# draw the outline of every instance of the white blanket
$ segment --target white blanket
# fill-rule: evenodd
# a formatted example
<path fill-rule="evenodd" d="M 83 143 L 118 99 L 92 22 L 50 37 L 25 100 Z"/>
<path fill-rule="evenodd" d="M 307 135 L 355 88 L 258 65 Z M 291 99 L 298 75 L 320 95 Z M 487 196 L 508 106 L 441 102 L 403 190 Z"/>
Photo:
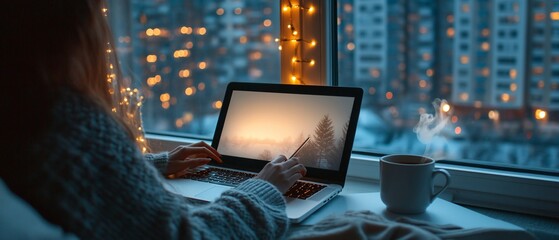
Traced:
<path fill-rule="evenodd" d="M 500 239 L 514 240 L 537 239 L 527 232 L 503 231 L 502 229 L 484 228 L 464 229 L 458 226 L 452 225 L 436 225 L 426 222 L 404 217 L 392 221 L 374 213 L 369 211 L 348 211 L 343 214 L 333 215 L 313 225 L 308 226 L 302 225 L 294 227 L 289 236 L 289 239 L 297 240 L 301 239 L 322 239 L 326 240 L 331 239 L 450 239 L 469 240 Z"/>

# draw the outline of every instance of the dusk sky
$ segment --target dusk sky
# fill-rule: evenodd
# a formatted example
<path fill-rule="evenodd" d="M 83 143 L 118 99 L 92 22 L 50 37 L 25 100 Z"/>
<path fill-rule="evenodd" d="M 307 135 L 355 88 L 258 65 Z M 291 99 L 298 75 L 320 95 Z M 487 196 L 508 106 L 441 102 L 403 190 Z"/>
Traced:
<path fill-rule="evenodd" d="M 308 135 L 312 136 L 317 125 L 324 115 L 328 115 L 333 122 L 336 140 L 340 137 L 343 127 L 349 120 L 354 99 L 350 97 L 340 97 L 275 93 L 252 92 L 246 91 L 234 91 L 232 97 L 230 106 L 226 118 L 218 150 L 221 154 L 255 158 L 268 149 L 273 156 L 283 154 L 289 157 Z"/>

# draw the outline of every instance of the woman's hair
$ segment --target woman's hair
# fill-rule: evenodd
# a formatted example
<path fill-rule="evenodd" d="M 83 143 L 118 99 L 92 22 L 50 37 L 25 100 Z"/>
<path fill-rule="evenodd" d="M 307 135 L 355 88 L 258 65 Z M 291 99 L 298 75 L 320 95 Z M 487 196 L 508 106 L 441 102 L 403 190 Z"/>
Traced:
<path fill-rule="evenodd" d="M 48 91 L 62 88 L 69 88 L 92 100 L 124 126 L 133 140 L 143 139 L 140 122 L 132 117 L 126 104 L 122 104 L 127 96 L 120 90 L 125 88 L 115 53 L 111 48 L 113 40 L 108 24 L 106 14 L 106 6 L 103 0 L 51 0 L 29 1 L 22 0 L 8 3 L 7 42 L 3 47 L 7 47 L 9 60 L 8 69 L 18 73 L 6 74 L 11 81 L 12 93 L 5 95 L 14 97 L 23 96 L 19 103 L 23 106 L 37 108 L 42 105 L 48 106 L 50 99 L 55 98 Z M 136 141 L 140 148 L 144 147 L 140 141 Z M 20 95 L 13 93 L 18 90 Z"/>

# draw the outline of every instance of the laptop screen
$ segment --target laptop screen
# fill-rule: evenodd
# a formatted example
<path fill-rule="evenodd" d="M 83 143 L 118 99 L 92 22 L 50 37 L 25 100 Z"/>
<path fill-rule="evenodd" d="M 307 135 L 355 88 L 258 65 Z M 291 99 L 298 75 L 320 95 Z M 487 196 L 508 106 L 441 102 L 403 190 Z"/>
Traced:
<path fill-rule="evenodd" d="M 296 155 L 304 166 L 338 171 L 340 164 L 354 99 L 350 97 L 295 94 L 269 92 L 233 91 L 230 101 L 227 115 L 224 123 L 219 146 L 217 150 L 222 154 L 266 161 L 270 161 L 278 155 L 282 154 L 289 158 L 304 143 Z"/>
<path fill-rule="evenodd" d="M 233 167 L 250 170 L 258 170 L 278 155 L 295 156 L 308 168 L 307 177 L 322 179 L 327 178 L 344 183 L 352 147 L 362 95 L 362 90 L 358 88 L 270 84 L 256 83 L 229 83 L 224 99 L 212 145 L 223 155 L 224 163 Z"/>

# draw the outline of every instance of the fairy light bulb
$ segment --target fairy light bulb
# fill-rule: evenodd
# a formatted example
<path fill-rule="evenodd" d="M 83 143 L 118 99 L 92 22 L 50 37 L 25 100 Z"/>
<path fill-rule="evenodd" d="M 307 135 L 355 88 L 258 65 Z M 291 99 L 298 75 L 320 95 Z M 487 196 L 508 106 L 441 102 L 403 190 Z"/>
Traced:
<path fill-rule="evenodd" d="M 314 6 L 310 6 L 308 10 L 309 15 L 310 14 L 314 13 L 315 9 Z"/>
<path fill-rule="evenodd" d="M 310 66 L 314 66 L 315 64 L 315 60 L 314 59 L 309 62 Z"/>

